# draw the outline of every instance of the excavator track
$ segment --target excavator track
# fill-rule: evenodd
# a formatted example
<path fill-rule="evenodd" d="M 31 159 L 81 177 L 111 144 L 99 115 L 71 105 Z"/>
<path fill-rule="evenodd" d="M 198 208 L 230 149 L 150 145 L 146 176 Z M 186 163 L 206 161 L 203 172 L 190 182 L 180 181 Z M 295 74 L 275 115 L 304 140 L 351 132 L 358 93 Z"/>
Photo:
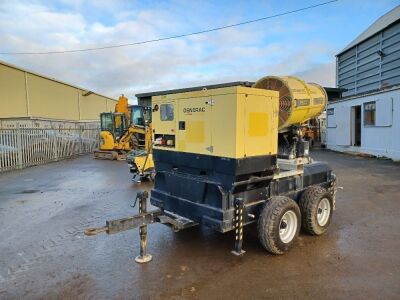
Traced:
<path fill-rule="evenodd" d="M 125 152 L 109 151 L 95 150 L 94 153 L 94 157 L 95 159 L 114 160 L 126 160 L 126 154 Z"/>

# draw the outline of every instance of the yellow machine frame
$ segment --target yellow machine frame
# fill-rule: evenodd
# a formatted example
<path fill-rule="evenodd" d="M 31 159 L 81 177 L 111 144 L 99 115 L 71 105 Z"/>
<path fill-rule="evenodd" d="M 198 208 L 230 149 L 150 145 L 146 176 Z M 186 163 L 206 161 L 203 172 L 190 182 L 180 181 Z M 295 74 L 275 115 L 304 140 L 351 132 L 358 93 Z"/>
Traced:
<path fill-rule="evenodd" d="M 103 116 L 110 118 L 109 123 L 113 130 L 102 130 L 100 133 L 100 143 L 99 150 L 95 150 L 95 158 L 110 159 L 126 159 L 126 153 L 134 149 L 143 148 L 149 152 L 151 151 L 152 135 L 152 129 L 151 122 L 149 122 L 143 126 L 141 125 L 133 124 L 132 110 L 134 106 L 128 106 L 128 100 L 124 95 L 120 96 L 117 104 L 116 104 L 114 113 L 103 113 L 99 116 L 103 119 Z M 138 135 L 144 136 L 144 145 L 139 145 L 139 140 L 135 141 Z M 119 131 L 120 136 L 116 135 Z"/>

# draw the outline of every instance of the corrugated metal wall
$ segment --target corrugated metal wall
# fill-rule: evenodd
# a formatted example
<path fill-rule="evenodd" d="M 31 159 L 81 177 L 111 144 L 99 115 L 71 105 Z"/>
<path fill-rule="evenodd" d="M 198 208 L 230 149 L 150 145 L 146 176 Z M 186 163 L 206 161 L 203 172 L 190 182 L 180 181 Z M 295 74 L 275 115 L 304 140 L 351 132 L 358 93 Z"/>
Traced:
<path fill-rule="evenodd" d="M 0 101 L 1 105 L 0 114 L 0 118 L 22 118 L 26 117 L 76 121 L 83 120 L 99 120 L 99 116 L 101 112 L 114 111 L 116 100 L 99 95 L 95 93 L 88 93 L 83 89 L 59 82 L 0 62 Z"/>
<path fill-rule="evenodd" d="M 344 97 L 378 89 L 398 84 L 400 84 L 400 21 L 394 23 L 385 29 L 338 56 L 337 59 L 337 81 L 338 87 L 348 89 L 341 95 Z M 379 55 L 378 51 L 382 51 L 383 55 Z"/>

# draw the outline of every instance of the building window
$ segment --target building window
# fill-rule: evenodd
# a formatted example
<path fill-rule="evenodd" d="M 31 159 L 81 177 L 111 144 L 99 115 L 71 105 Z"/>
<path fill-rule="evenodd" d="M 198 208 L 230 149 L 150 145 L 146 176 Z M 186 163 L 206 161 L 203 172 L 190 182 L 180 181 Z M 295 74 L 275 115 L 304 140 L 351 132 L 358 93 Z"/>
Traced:
<path fill-rule="evenodd" d="M 374 101 L 372 102 L 370 102 L 364 103 L 364 125 L 375 125 L 376 107 L 376 102 Z"/>
<path fill-rule="evenodd" d="M 174 118 L 174 106 L 171 104 L 161 104 L 160 107 L 160 117 L 161 121 L 172 121 Z"/>

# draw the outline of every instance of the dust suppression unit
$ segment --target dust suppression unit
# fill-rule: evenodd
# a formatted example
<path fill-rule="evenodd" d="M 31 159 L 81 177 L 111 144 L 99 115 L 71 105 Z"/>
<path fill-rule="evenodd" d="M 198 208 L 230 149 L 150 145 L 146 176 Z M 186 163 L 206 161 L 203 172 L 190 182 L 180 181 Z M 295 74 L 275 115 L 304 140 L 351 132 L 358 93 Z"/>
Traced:
<path fill-rule="evenodd" d="M 313 161 L 309 156 L 309 145 L 301 136 L 301 123 L 319 115 L 325 108 L 327 101 L 325 90 L 317 84 L 306 83 L 298 78 L 267 76 L 256 82 L 252 87 L 236 86 L 154 96 L 152 100 L 153 122 L 153 155 L 156 171 L 154 187 L 151 191 L 150 203 L 159 209 L 147 212 L 147 192 L 138 194 L 139 214 L 134 216 L 107 222 L 105 227 L 86 230 L 87 235 L 105 232 L 110 234 L 139 227 L 141 242 L 141 252 L 137 259 L 138 263 L 149 261 L 152 257 L 146 253 L 147 225 L 158 222 L 171 226 L 176 231 L 201 224 L 223 233 L 230 231 L 235 231 L 235 246 L 233 254 L 242 255 L 243 227 L 254 222 L 258 224 L 258 235 L 263 248 L 274 254 L 283 254 L 294 244 L 301 228 L 313 235 L 321 235 L 327 230 L 335 207 L 336 177 L 327 163 Z"/>

